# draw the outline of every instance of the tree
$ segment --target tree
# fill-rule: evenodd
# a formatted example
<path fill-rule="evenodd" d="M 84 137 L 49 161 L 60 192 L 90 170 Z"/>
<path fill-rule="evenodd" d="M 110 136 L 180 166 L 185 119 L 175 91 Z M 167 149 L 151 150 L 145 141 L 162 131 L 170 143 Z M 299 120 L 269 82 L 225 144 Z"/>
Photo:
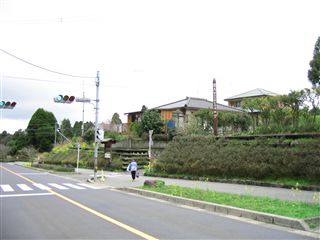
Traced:
<path fill-rule="evenodd" d="M 143 105 L 141 109 L 142 113 L 143 112 L 149 109 L 144 105 Z"/>
<path fill-rule="evenodd" d="M 282 127 L 287 125 L 287 119 L 289 108 L 284 105 L 283 102 L 283 96 L 275 96 L 271 98 L 270 97 L 271 113 L 271 118 L 272 122 L 277 129 L 280 130 L 281 128 Z"/>
<path fill-rule="evenodd" d="M 310 89 L 307 88 L 303 91 L 305 91 L 305 97 L 307 101 L 311 103 L 312 107 L 311 113 L 313 116 L 313 120 L 314 124 L 316 121 L 316 117 L 319 110 L 320 100 L 320 87 L 314 87 Z"/>
<path fill-rule="evenodd" d="M 8 132 L 7 134 L 7 131 L 3 131 L 0 135 L 0 145 L 1 143 L 5 145 L 7 143 L 11 136 Z"/>
<path fill-rule="evenodd" d="M 145 110 L 143 114 L 142 113 L 141 121 L 142 127 L 144 131 L 144 132 L 148 132 L 150 130 L 154 130 L 154 134 L 160 133 L 163 126 L 163 121 L 160 114 L 157 110 Z"/>
<path fill-rule="evenodd" d="M 121 124 L 122 124 L 122 122 L 118 113 L 114 113 L 112 117 L 111 123 L 112 127 L 112 129 L 116 129 L 117 132 L 119 132 Z M 113 127 L 114 125 L 115 127 L 115 128 Z"/>
<path fill-rule="evenodd" d="M 73 129 L 72 127 L 73 135 L 74 137 L 81 136 L 82 134 L 82 121 L 76 121 L 74 124 Z"/>
<path fill-rule="evenodd" d="M 32 161 L 32 159 L 34 159 L 37 153 L 37 151 L 32 147 L 25 147 L 23 148 L 17 152 L 16 157 L 18 159 L 21 161 Z"/>
<path fill-rule="evenodd" d="M 87 122 L 85 123 L 84 124 L 84 134 L 83 139 L 87 142 L 92 142 L 94 141 L 95 131 L 95 124 L 94 124 L 91 122 Z"/>
<path fill-rule="evenodd" d="M 39 108 L 32 116 L 29 122 L 26 130 L 29 143 L 36 149 L 40 151 L 41 152 L 49 151 L 52 149 L 54 141 L 55 133 L 55 129 L 56 119 L 53 113 L 51 112 L 45 111 L 44 109 L 40 108 Z"/>
<path fill-rule="evenodd" d="M 72 129 L 71 124 L 69 119 L 63 119 L 60 127 L 61 129 L 60 131 L 68 138 L 72 138 L 73 134 L 72 133 Z"/>
<path fill-rule="evenodd" d="M 7 146 L 1 143 L 0 144 L 0 161 L 2 160 L 6 160 L 8 153 L 9 155 L 10 148 Z"/>
<path fill-rule="evenodd" d="M 189 119 L 187 124 L 182 128 L 180 128 L 176 129 L 177 133 L 177 135 L 207 135 L 210 133 L 207 131 L 205 131 L 203 127 L 200 123 L 199 118 L 192 114 Z M 174 135 L 176 135 L 175 132 Z"/>
<path fill-rule="evenodd" d="M 271 117 L 272 106 L 271 101 L 272 97 L 262 97 L 260 103 L 260 112 L 261 118 L 263 123 L 266 128 L 270 125 Z"/>
<path fill-rule="evenodd" d="M 292 91 L 287 95 L 283 96 L 283 104 L 291 109 L 292 123 L 293 127 L 298 127 L 299 123 L 299 119 L 300 107 L 303 105 L 304 101 L 304 91 L 303 90 L 299 91 Z"/>
<path fill-rule="evenodd" d="M 308 70 L 308 77 L 314 88 L 315 87 L 320 86 L 320 38 L 319 36 L 316 42 L 313 54 L 313 59 L 311 60 L 309 64 L 310 66 L 310 70 Z"/>
<path fill-rule="evenodd" d="M 206 109 L 200 109 L 195 112 L 194 113 L 193 115 L 198 119 L 198 123 L 199 123 L 202 129 L 208 132 L 213 129 L 213 114 L 212 110 Z"/>
<path fill-rule="evenodd" d="M 118 113 L 114 113 L 112 117 L 111 124 L 113 124 L 117 125 L 122 124 L 122 122 Z"/>
<path fill-rule="evenodd" d="M 259 106 L 260 102 L 259 98 L 246 98 L 242 101 L 241 106 L 242 108 L 246 110 L 247 110 L 250 115 L 252 119 L 252 127 L 254 131 L 257 125 L 258 127 L 259 121 L 258 116 L 259 110 Z"/>
<path fill-rule="evenodd" d="M 17 152 L 23 148 L 28 146 L 29 145 L 28 141 L 27 134 L 24 130 L 23 132 L 20 128 L 20 130 L 16 131 L 10 139 L 7 144 L 10 148 L 9 154 L 11 155 L 15 155 Z"/>

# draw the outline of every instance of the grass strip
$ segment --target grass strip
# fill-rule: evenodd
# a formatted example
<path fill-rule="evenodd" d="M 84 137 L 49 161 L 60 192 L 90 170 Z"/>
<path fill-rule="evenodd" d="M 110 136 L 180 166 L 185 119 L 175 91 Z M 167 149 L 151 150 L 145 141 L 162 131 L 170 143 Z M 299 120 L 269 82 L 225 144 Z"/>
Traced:
<path fill-rule="evenodd" d="M 212 191 L 193 188 L 183 187 L 172 185 L 165 185 L 156 187 L 143 186 L 142 189 L 182 197 L 214 203 L 236 207 L 246 209 L 278 215 L 289 217 L 302 219 L 312 217 L 320 216 L 320 203 L 313 203 L 315 204 L 293 201 L 286 201 L 272 198 L 268 197 L 260 197 L 245 195 L 233 194 L 216 192 Z"/>

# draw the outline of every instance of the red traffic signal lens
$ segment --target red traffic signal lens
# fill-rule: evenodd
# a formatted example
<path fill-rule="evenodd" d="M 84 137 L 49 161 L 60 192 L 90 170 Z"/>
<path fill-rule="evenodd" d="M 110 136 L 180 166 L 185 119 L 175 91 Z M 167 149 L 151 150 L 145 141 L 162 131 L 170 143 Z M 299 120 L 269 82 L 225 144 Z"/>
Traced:
<path fill-rule="evenodd" d="M 10 106 L 13 108 L 16 106 L 16 102 L 12 102 Z"/>
<path fill-rule="evenodd" d="M 69 102 L 73 102 L 75 99 L 75 97 L 74 96 L 70 96 L 69 98 Z"/>

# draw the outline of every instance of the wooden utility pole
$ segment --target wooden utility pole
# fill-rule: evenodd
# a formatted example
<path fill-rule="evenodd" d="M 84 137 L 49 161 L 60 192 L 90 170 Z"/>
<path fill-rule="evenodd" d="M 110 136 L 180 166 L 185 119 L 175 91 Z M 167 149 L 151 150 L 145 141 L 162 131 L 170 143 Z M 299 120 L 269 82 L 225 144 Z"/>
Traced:
<path fill-rule="evenodd" d="M 218 117 L 217 100 L 216 83 L 215 77 L 213 80 L 213 122 L 214 120 L 213 128 L 213 132 L 215 136 L 218 136 Z"/>

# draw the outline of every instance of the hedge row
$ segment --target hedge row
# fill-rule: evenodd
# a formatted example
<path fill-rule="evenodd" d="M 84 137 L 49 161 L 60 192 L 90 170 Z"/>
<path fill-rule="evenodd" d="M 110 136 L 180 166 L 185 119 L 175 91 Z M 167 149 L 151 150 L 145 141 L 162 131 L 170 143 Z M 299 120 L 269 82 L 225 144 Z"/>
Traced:
<path fill-rule="evenodd" d="M 293 140 L 283 139 L 270 139 L 266 138 L 251 140 L 241 140 L 217 139 L 212 136 L 186 136 L 182 137 L 175 137 L 168 145 L 154 166 L 155 171 L 171 174 L 182 174 L 200 176 L 205 176 L 235 178 L 249 178 L 259 180 L 267 178 L 303 178 L 318 182 L 320 178 L 320 139 L 297 139 Z"/>

